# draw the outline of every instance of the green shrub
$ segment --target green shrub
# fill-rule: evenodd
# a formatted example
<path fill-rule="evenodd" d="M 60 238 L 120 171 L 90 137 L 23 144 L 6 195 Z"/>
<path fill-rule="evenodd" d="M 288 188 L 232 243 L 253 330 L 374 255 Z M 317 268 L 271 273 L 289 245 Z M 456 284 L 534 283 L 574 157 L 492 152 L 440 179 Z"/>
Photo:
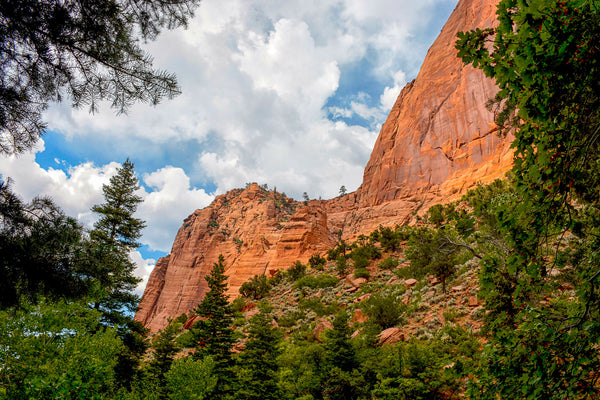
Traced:
<path fill-rule="evenodd" d="M 257 300 L 261 299 L 269 293 L 271 286 L 268 279 L 265 275 L 256 275 L 249 281 L 243 283 L 239 290 L 239 292 L 243 297 L 250 298 Z"/>
<path fill-rule="evenodd" d="M 371 244 L 366 244 L 362 246 L 359 246 L 352 250 L 350 256 L 354 261 L 358 258 L 364 258 L 368 260 L 372 260 L 377 259 L 381 257 L 381 250 L 378 248 Z"/>
<path fill-rule="evenodd" d="M 273 276 L 269 279 L 269 284 L 270 282 L 271 286 L 276 286 L 280 284 L 284 278 L 284 274 L 281 270 L 277 270 Z"/>
<path fill-rule="evenodd" d="M 296 310 L 288 313 L 278 318 L 277 322 L 279 326 L 287 328 L 292 327 L 299 321 L 305 318 L 306 314 L 302 311 Z"/>
<path fill-rule="evenodd" d="M 339 251 L 338 248 L 333 248 L 329 250 L 328 251 L 327 256 L 327 260 L 331 261 L 337 259 L 339 255 Z"/>
<path fill-rule="evenodd" d="M 316 270 L 321 271 L 323 270 L 326 262 L 326 259 L 322 257 L 317 254 L 314 254 L 314 255 L 310 257 L 309 262 L 310 267 Z"/>
<path fill-rule="evenodd" d="M 354 277 L 357 278 L 369 278 L 370 276 L 370 275 L 369 271 L 365 268 L 363 267 L 364 268 L 359 268 L 355 269 L 354 273 Z"/>
<path fill-rule="evenodd" d="M 295 288 L 300 289 L 307 287 L 314 289 L 318 288 L 322 288 L 335 286 L 338 282 L 339 278 L 326 274 L 322 274 L 315 276 L 311 275 L 307 275 L 303 277 L 296 281 Z"/>
<path fill-rule="evenodd" d="M 217 383 L 217 377 L 213 372 L 215 364 L 211 357 L 207 357 L 202 360 L 194 360 L 189 357 L 185 357 L 179 359 L 174 362 L 171 368 L 166 375 L 168 393 L 171 400 L 196 399 L 208 399 Z"/>
<path fill-rule="evenodd" d="M 331 315 L 336 314 L 339 310 L 339 306 L 334 304 L 326 305 L 319 299 L 313 298 L 305 299 L 299 302 L 299 307 L 302 309 L 309 309 L 315 312 L 319 316 Z"/>
<path fill-rule="evenodd" d="M 362 269 L 366 268 L 369 264 L 369 259 L 365 257 L 361 256 L 355 256 L 357 257 L 353 257 L 354 265 L 355 268 L 358 269 Z"/>
<path fill-rule="evenodd" d="M 396 251 L 400 249 L 400 245 L 401 239 L 396 230 L 393 230 L 389 227 L 382 227 L 380 226 L 378 231 L 373 231 L 378 234 L 373 235 L 374 240 L 379 241 L 384 251 Z"/>
<path fill-rule="evenodd" d="M 378 264 L 379 268 L 387 270 L 391 270 L 396 268 L 399 264 L 399 260 L 395 257 L 389 256 Z"/>
<path fill-rule="evenodd" d="M 437 227 L 440 227 L 445 220 L 446 219 L 444 211 L 444 206 L 440 204 L 436 204 L 429 209 L 427 213 L 428 215 L 428 221 Z"/>
<path fill-rule="evenodd" d="M 347 272 L 348 267 L 346 257 L 339 255 L 336 259 L 335 267 L 336 271 L 339 275 L 345 276 Z"/>
<path fill-rule="evenodd" d="M 362 303 L 362 308 L 365 314 L 369 316 L 370 320 L 378 325 L 383 329 L 385 329 L 396 326 L 401 322 L 403 313 L 405 312 L 406 307 L 403 303 L 399 302 L 393 294 L 384 295 L 381 293 L 375 293 Z"/>
<path fill-rule="evenodd" d="M 306 265 L 302 264 L 300 261 L 296 261 L 287 271 L 287 276 L 289 280 L 293 282 L 294 281 L 298 280 L 306 274 Z"/>

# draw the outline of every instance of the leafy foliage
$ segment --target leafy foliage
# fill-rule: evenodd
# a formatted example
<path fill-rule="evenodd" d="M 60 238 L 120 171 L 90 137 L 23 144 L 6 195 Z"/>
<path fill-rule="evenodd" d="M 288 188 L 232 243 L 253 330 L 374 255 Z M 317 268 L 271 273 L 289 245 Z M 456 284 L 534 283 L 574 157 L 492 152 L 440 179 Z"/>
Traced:
<path fill-rule="evenodd" d="M 255 275 L 251 280 L 246 282 L 242 284 L 239 290 L 240 294 L 245 297 L 257 300 L 261 299 L 268 294 L 271 286 L 268 278 L 264 275 Z"/>
<path fill-rule="evenodd" d="M 124 347 L 115 329 L 100 326 L 101 314 L 81 303 L 48 303 L 42 301 L 36 305 L 22 304 L 20 310 L 0 311 L 0 363 L 2 367 L 0 396 L 7 398 L 16 399 L 97 398 L 99 393 L 105 398 L 116 394 L 116 369 L 119 351 Z"/>
<path fill-rule="evenodd" d="M 503 0 L 498 6 L 499 24 L 497 28 L 460 33 L 457 45 L 460 57 L 495 79 L 501 89 L 491 106 L 496 108 L 498 126 L 514 134 L 515 163 L 512 171 L 516 192 L 509 208 L 491 204 L 487 214 L 495 216 L 497 230 L 503 234 L 507 251 L 486 254 L 482 268 L 482 294 L 490 311 L 486 322 L 491 336 L 474 390 L 484 398 L 506 397 L 518 392 L 525 398 L 592 398 L 597 390 L 598 358 L 588 352 L 600 343 L 600 331 L 596 317 L 600 309 L 595 290 L 598 275 L 597 251 L 599 247 L 595 211 L 600 203 L 598 166 L 600 159 L 598 136 L 600 129 L 600 72 L 598 68 L 600 28 L 596 22 L 600 16 L 598 1 L 572 0 L 551 2 Z M 576 289 L 568 299 L 555 298 L 549 306 L 540 300 L 546 296 L 557 297 L 552 294 L 561 279 L 566 279 Z"/>
<path fill-rule="evenodd" d="M 293 282 L 296 281 L 306 275 L 306 265 L 301 263 L 300 261 L 296 261 L 286 272 L 286 274 L 289 280 Z"/>
<path fill-rule="evenodd" d="M 179 359 L 174 362 L 171 368 L 166 374 L 167 388 L 169 393 L 168 398 L 171 400 L 189 400 L 187 399 L 199 400 L 210 399 L 218 381 L 217 376 L 213 373 L 215 370 L 215 364 L 210 356 L 200 360 L 195 360 L 190 357 L 184 357 Z"/>
<path fill-rule="evenodd" d="M 320 288 L 324 288 L 334 286 L 338 283 L 339 279 L 333 276 L 326 274 L 321 274 L 316 276 L 311 275 L 307 275 L 303 277 L 296 281 L 294 287 L 300 289 L 304 287 L 308 287 L 313 289 Z"/>
<path fill-rule="evenodd" d="M 0 309 L 18 305 L 21 298 L 34 302 L 39 294 L 52 298 L 79 298 L 88 292 L 90 286 L 80 274 L 80 258 L 87 245 L 82 227 L 72 218 L 65 216 L 59 208 L 47 198 L 36 198 L 29 204 L 23 203 L 10 189 L 9 182 L 0 182 L 0 269 L 2 276 L 0 283 Z"/>
<path fill-rule="evenodd" d="M 323 270 L 324 266 L 326 262 L 326 259 L 317 254 L 315 254 L 310 257 L 309 262 L 309 266 L 314 269 L 317 270 Z"/>
<path fill-rule="evenodd" d="M 362 303 L 362 309 L 369 318 L 382 329 L 386 329 L 398 325 L 402 320 L 402 316 L 405 311 L 406 306 L 398 301 L 398 299 L 392 294 L 375 293 Z"/>

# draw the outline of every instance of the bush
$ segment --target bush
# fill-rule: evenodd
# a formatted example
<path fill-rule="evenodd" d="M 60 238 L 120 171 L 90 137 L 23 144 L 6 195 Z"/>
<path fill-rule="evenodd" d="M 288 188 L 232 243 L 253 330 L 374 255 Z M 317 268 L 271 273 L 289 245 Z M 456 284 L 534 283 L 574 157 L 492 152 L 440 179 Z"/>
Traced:
<path fill-rule="evenodd" d="M 317 276 L 307 275 L 299 279 L 295 284 L 295 288 L 300 289 L 307 287 L 314 289 L 319 288 L 331 287 L 336 285 L 339 280 L 338 278 L 327 274 L 323 274 Z"/>
<path fill-rule="evenodd" d="M 436 204 L 429 209 L 427 213 L 428 215 L 428 221 L 437 227 L 440 227 L 442 224 L 446 219 L 446 217 L 444 211 L 444 206 L 440 204 Z"/>
<path fill-rule="evenodd" d="M 396 268 L 399 264 L 399 260 L 395 257 L 389 256 L 378 264 L 379 268 L 387 270 L 391 270 Z"/>
<path fill-rule="evenodd" d="M 306 314 L 302 311 L 292 311 L 278 318 L 277 322 L 279 326 L 288 328 L 294 326 L 300 320 L 304 319 Z"/>
<path fill-rule="evenodd" d="M 306 265 L 302 264 L 300 261 L 296 261 L 287 271 L 287 276 L 289 280 L 293 282 L 294 281 L 298 280 L 306 274 Z"/>
<path fill-rule="evenodd" d="M 357 278 L 369 278 L 370 276 L 370 275 L 369 271 L 365 268 L 363 267 L 364 268 L 359 268 L 355 269 L 354 273 L 354 277 Z"/>
<path fill-rule="evenodd" d="M 314 255 L 310 257 L 309 262 L 310 267 L 316 270 L 321 271 L 323 270 L 326 262 L 326 259 L 322 257 L 317 254 L 314 254 Z"/>
<path fill-rule="evenodd" d="M 271 287 L 268 278 L 264 275 L 255 275 L 251 280 L 246 282 L 240 287 L 239 292 L 243 297 L 250 298 L 257 300 L 261 299 L 267 295 Z"/>
<path fill-rule="evenodd" d="M 302 300 L 299 304 L 300 309 L 309 309 L 315 312 L 318 316 L 331 315 L 335 314 L 339 312 L 339 308 L 336 304 L 326 305 L 320 300 L 315 298 L 310 298 L 312 299 L 308 299 Z"/>
<path fill-rule="evenodd" d="M 340 252 L 339 252 L 338 248 L 333 248 L 329 250 L 328 251 L 327 256 L 327 260 L 331 261 L 333 260 L 337 260 L 338 257 Z"/>
<path fill-rule="evenodd" d="M 353 257 L 354 265 L 355 268 L 358 269 L 362 269 L 366 268 L 369 264 L 369 259 L 363 256 L 355 256 L 357 257 Z"/>
<path fill-rule="evenodd" d="M 210 398 L 211 394 L 217 383 L 217 377 L 213 373 L 215 364 L 211 357 L 207 357 L 202 360 L 194 360 L 189 357 L 185 357 L 179 359 L 174 362 L 170 370 L 166 373 L 167 385 L 170 400 L 196 399 L 200 400 Z"/>
<path fill-rule="evenodd" d="M 401 241 L 399 236 L 395 230 L 393 230 L 389 227 L 382 227 L 380 226 L 378 231 L 374 231 L 378 233 L 377 235 L 373 235 L 375 239 L 379 241 L 384 251 L 396 251 L 400 249 L 400 243 Z"/>
<path fill-rule="evenodd" d="M 381 250 L 370 243 L 365 245 L 356 247 L 351 253 L 351 258 L 356 261 L 357 258 L 364 258 L 370 260 L 377 259 L 381 257 Z"/>
<path fill-rule="evenodd" d="M 362 308 L 365 314 L 369 316 L 370 320 L 378 325 L 383 329 L 385 329 L 396 326 L 400 323 L 406 307 L 403 303 L 399 302 L 394 295 L 390 294 L 386 295 L 379 293 L 375 293 L 363 302 Z"/>
<path fill-rule="evenodd" d="M 336 271 L 339 275 L 345 276 L 347 272 L 348 267 L 346 258 L 343 256 L 339 255 L 338 257 L 337 255 L 335 267 Z"/>

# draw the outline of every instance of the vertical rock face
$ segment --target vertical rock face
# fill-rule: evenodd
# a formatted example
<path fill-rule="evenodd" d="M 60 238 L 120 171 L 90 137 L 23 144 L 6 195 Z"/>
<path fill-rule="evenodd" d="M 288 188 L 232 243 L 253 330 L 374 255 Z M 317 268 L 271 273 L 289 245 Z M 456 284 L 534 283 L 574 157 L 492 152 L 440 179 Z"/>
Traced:
<path fill-rule="evenodd" d="M 509 142 L 495 135 L 494 115 L 486 109 L 486 103 L 498 92 L 494 82 L 470 66 L 465 66 L 456 55 L 455 44 L 458 32 L 475 28 L 493 26 L 497 1 L 485 1 L 461 0 L 427 54 L 417 78 L 405 86 L 383 126 L 365 170 L 362 184 L 357 194 L 359 206 L 374 206 L 394 200 L 413 197 L 417 194 L 428 192 L 431 188 L 438 187 L 450 194 L 454 188 L 459 191 L 463 184 L 472 185 L 475 180 L 494 178 L 502 175 L 511 159 L 507 149 Z"/>
<path fill-rule="evenodd" d="M 380 133 L 365 171 L 362 184 L 356 192 L 327 201 L 310 201 L 307 206 L 274 192 L 268 192 L 254 184 L 244 190 L 238 188 L 218 197 L 208 208 L 196 211 L 185 220 L 177 235 L 170 256 L 160 259 L 151 275 L 136 317 L 154 332 L 164 327 L 168 319 L 189 311 L 199 303 L 207 289 L 205 277 L 220 254 L 225 256 L 230 294 L 235 296 L 241 284 L 255 275 L 278 269 L 286 269 L 296 260 L 306 261 L 313 253 L 322 254 L 334 244 L 338 237 L 350 238 L 362 233 L 368 233 L 379 226 L 410 222 L 414 211 L 425 211 L 431 204 L 452 200 L 479 182 L 487 182 L 503 176 L 511 166 L 510 137 L 500 138 L 495 133 L 494 116 L 484 105 L 498 92 L 492 81 L 470 66 L 464 66 L 456 56 L 454 45 L 458 31 L 494 25 L 496 0 L 461 0 L 429 51 L 417 78 L 403 89 Z"/>

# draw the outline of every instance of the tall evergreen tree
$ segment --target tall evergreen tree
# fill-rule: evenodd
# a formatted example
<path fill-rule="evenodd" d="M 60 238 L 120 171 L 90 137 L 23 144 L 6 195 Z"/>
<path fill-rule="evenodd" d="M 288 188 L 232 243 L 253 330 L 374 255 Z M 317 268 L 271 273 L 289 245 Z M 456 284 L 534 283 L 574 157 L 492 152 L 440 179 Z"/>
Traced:
<path fill-rule="evenodd" d="M 244 351 L 240 357 L 240 388 L 236 394 L 236 399 L 253 400 L 273 400 L 280 399 L 282 395 L 277 385 L 277 373 L 278 369 L 277 358 L 281 352 L 279 345 L 282 338 L 282 332 L 277 328 L 272 326 L 272 315 L 264 309 L 259 313 L 254 315 L 250 320 L 248 335 Z"/>
<path fill-rule="evenodd" d="M 359 398 L 364 388 L 365 383 L 364 379 L 358 370 L 359 365 L 356 353 L 350 341 L 351 337 L 351 331 L 348 324 L 349 316 L 345 311 L 341 311 L 336 316 L 333 322 L 333 329 L 326 331 L 325 348 L 325 361 L 326 367 L 324 372 L 322 393 L 324 399 L 349 400 Z"/>
<path fill-rule="evenodd" d="M 145 225 L 144 221 L 133 216 L 142 200 L 135 192 L 139 189 L 138 181 L 134 173 L 134 164 L 127 159 L 110 180 L 109 184 L 103 186 L 105 203 L 91 207 L 93 212 L 101 215 L 90 234 L 92 244 L 91 249 L 93 255 L 91 265 L 85 266 L 85 273 L 89 273 L 100 289 L 99 297 L 100 301 L 96 305 L 97 309 L 101 307 L 110 322 L 118 323 L 123 320 L 123 311 L 134 312 L 137 306 L 138 298 L 133 291 L 140 280 L 133 275 L 135 264 L 129 259 L 129 252 L 140 246 L 137 241 L 141 236 L 141 232 Z"/>
<path fill-rule="evenodd" d="M 58 297 L 75 298 L 85 295 L 87 287 L 77 272 L 80 252 L 85 243 L 82 227 L 72 218 L 65 216 L 59 208 L 48 199 L 38 197 L 28 204 L 24 203 L 11 191 L 9 183 L 0 181 L 0 277 L 0 308 L 17 305 L 21 299 L 32 301 L 41 294 L 53 299 Z"/>
<path fill-rule="evenodd" d="M 172 320 L 160 333 L 152 339 L 152 352 L 153 358 L 150 364 L 151 371 L 156 377 L 158 381 L 158 386 L 161 398 L 166 398 L 166 391 L 167 383 L 166 374 L 170 369 L 176 355 L 180 348 L 176 340 L 177 335 L 181 332 L 182 324 L 179 320 Z"/>
<path fill-rule="evenodd" d="M 235 340 L 232 326 L 233 320 L 233 312 L 226 293 L 227 288 L 224 257 L 220 255 L 217 263 L 214 264 L 210 274 L 205 277 L 208 284 L 209 290 L 200 304 L 196 307 L 195 313 L 202 318 L 194 327 L 193 331 L 197 345 L 195 355 L 197 359 L 211 356 L 215 364 L 215 373 L 217 377 L 217 383 L 213 392 L 212 398 L 219 399 L 229 398 L 233 394 L 235 379 L 233 371 L 234 361 L 232 357 L 232 347 Z"/>

